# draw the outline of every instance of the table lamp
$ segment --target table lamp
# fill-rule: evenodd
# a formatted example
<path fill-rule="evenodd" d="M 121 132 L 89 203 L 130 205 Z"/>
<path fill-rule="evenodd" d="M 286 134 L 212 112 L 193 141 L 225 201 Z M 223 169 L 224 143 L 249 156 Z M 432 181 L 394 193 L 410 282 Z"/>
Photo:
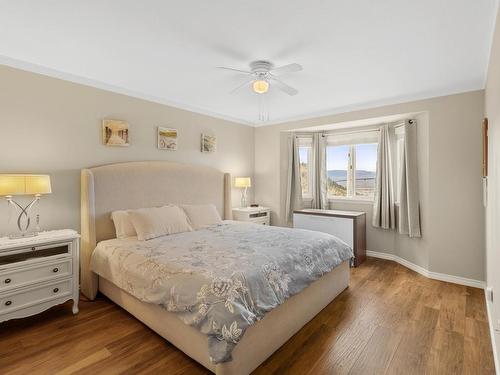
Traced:
<path fill-rule="evenodd" d="M 249 177 L 236 177 L 235 179 L 234 186 L 238 188 L 242 188 L 241 205 L 241 207 L 246 207 L 248 206 L 247 197 L 247 189 L 252 186 L 251 185 L 251 178 Z"/>
<path fill-rule="evenodd" d="M 21 233 L 15 235 L 11 235 L 10 238 L 15 238 L 35 236 L 39 233 L 35 232 L 27 232 L 31 221 L 30 214 L 30 210 L 39 200 L 42 194 L 51 194 L 51 189 L 50 176 L 46 175 L 18 174 L 0 174 L 0 196 L 5 196 L 7 202 L 17 208 L 20 212 L 17 221 L 17 225 Z M 24 207 L 13 199 L 13 196 L 20 196 L 23 195 L 34 196 L 33 200 Z"/>

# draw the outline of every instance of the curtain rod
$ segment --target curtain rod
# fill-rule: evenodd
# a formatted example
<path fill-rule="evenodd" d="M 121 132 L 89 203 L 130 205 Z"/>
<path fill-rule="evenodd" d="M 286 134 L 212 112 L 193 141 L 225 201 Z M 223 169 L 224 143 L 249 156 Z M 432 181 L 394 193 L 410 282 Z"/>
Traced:
<path fill-rule="evenodd" d="M 350 130 L 347 128 L 345 132 L 338 131 L 338 132 L 334 130 L 324 132 L 322 131 L 313 131 L 309 132 L 305 131 L 294 133 L 297 135 L 308 135 L 316 133 L 320 133 L 324 135 L 324 136 L 337 135 L 344 135 L 360 133 L 371 132 L 378 132 L 379 130 L 378 128 L 374 129 L 368 129 Z M 388 124 L 394 127 L 394 129 L 395 129 L 399 128 L 405 124 L 405 120 L 401 122 L 394 123 L 392 124 Z M 409 123 L 412 124 L 414 123 L 414 119 L 408 119 Z M 379 125 L 372 125 L 375 126 L 379 126 L 382 124 L 377 124 Z"/>
<path fill-rule="evenodd" d="M 395 125 L 394 126 L 395 130 L 396 129 L 404 125 L 406 123 L 404 122 L 400 123 L 399 123 Z M 414 121 L 413 119 L 409 119 L 408 121 L 411 125 L 412 123 L 413 125 Z"/>
<path fill-rule="evenodd" d="M 323 134 L 330 135 L 338 135 L 349 134 L 362 133 L 373 132 L 377 132 L 380 130 L 377 128 L 370 128 L 366 129 L 353 130 L 345 129 L 348 131 L 342 132 L 343 131 L 334 132 L 336 131 L 331 132 L 327 132 Z"/>
<path fill-rule="evenodd" d="M 380 130 L 378 129 L 374 129 L 354 130 L 350 130 L 348 128 L 346 132 L 329 131 L 331 132 L 314 131 L 310 132 L 294 132 L 295 135 L 300 136 L 309 136 L 315 134 L 320 134 L 324 136 L 337 135 L 345 135 L 358 133 L 377 132 Z"/>

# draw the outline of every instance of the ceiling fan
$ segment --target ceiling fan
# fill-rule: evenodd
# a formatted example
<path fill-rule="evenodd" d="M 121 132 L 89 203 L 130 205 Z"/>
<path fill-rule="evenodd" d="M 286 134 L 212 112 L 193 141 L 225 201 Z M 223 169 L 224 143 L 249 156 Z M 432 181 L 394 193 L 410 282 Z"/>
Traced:
<path fill-rule="evenodd" d="M 229 93 L 234 93 L 244 87 L 251 85 L 253 91 L 258 94 L 264 94 L 268 92 L 270 87 L 274 87 L 292 96 L 297 94 L 298 90 L 288 85 L 278 78 L 280 76 L 284 74 L 297 72 L 302 70 L 302 66 L 296 63 L 289 64 L 275 68 L 273 63 L 262 60 L 252 61 L 249 65 L 250 70 L 243 70 L 226 67 L 216 67 L 219 68 L 249 75 L 248 79 Z"/>

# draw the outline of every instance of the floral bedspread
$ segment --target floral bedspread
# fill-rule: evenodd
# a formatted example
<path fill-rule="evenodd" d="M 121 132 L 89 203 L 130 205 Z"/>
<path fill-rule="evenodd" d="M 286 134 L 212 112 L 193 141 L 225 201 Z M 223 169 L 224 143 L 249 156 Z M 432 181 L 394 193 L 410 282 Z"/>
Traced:
<path fill-rule="evenodd" d="M 265 314 L 294 295 L 353 255 L 350 247 L 336 237 L 322 233 L 296 229 L 272 227 L 240 222 L 225 221 L 221 224 L 192 232 L 176 234 L 147 241 L 139 241 L 133 238 L 108 240 L 98 244 L 92 256 L 92 270 L 142 301 L 157 304 L 174 313 L 186 324 L 193 326 L 208 336 L 209 353 L 213 363 L 231 361 L 231 352 L 249 326 L 263 318 Z"/>

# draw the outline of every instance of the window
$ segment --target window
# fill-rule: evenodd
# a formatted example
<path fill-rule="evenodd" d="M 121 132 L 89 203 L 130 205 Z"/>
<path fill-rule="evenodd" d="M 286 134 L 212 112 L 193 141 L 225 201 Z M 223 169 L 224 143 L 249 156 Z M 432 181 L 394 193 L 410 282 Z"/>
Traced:
<path fill-rule="evenodd" d="M 344 198 L 366 200 L 372 200 L 374 196 L 377 158 L 377 133 L 372 131 L 345 135 L 329 136 L 326 154 L 327 160 L 326 164 L 327 172 L 327 190 L 329 198 Z"/>
<path fill-rule="evenodd" d="M 299 152 L 300 172 L 300 176 L 302 191 L 302 198 L 312 198 L 312 185 L 313 179 L 312 175 L 313 171 L 312 162 L 312 138 L 298 138 L 299 146 Z"/>
<path fill-rule="evenodd" d="M 350 187 L 348 187 L 348 178 L 350 159 L 350 146 L 345 145 L 343 146 L 327 147 L 327 191 L 329 196 L 342 197 L 348 196 L 348 189 L 350 192 Z"/>
<path fill-rule="evenodd" d="M 378 143 L 370 143 L 368 144 L 359 144 L 354 146 L 355 156 L 355 176 L 354 183 L 356 196 L 361 197 L 373 198 L 375 190 L 376 167 L 377 161 L 377 153 Z"/>

